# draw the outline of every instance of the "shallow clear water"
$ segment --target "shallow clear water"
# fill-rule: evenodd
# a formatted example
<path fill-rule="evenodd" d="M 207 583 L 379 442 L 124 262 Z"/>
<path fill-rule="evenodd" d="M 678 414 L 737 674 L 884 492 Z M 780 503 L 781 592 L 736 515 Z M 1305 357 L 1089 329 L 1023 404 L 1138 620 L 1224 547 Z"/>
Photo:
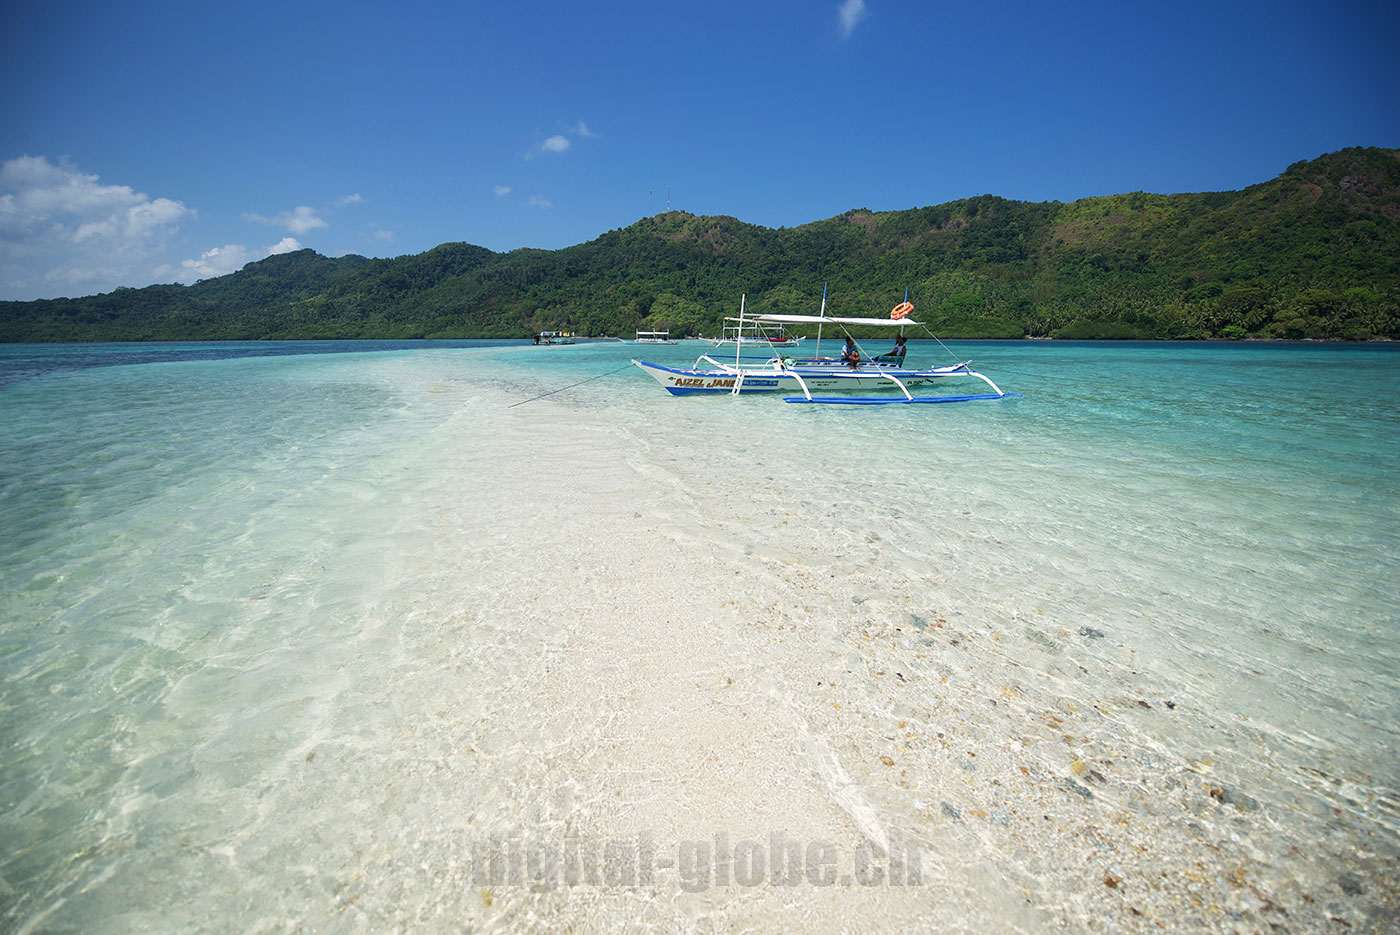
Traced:
<path fill-rule="evenodd" d="M 1383 927 L 1396 901 L 1400 568 L 1400 354 L 1389 346 L 963 343 L 956 348 L 1020 400 L 935 407 L 796 407 L 768 397 L 670 398 L 627 359 L 690 364 L 701 345 L 303 344 L 0 347 L 0 916 L 9 930 L 396 928 L 608 929 L 618 918 L 654 930 L 756 926 L 797 918 L 782 889 L 715 884 L 692 894 L 665 868 L 649 888 L 481 886 L 462 868 L 482 836 L 608 839 L 645 832 L 664 850 L 723 831 L 760 840 L 776 830 L 849 848 L 910 839 L 938 887 L 809 888 L 799 898 L 817 926 L 933 924 L 949 930 L 1247 925 Z"/>

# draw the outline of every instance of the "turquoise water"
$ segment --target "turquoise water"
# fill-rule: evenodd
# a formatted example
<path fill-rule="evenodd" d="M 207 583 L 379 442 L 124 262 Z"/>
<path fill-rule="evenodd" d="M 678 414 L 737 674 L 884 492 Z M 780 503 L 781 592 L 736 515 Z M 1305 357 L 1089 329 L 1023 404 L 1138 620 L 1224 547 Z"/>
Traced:
<path fill-rule="evenodd" d="M 941 407 L 795 407 L 770 397 L 670 398 L 628 358 L 688 365 L 703 348 L 590 343 L 541 349 L 515 342 L 291 342 L 283 344 L 4 346 L 0 355 L 0 918 L 11 931 L 350 928 L 604 929 L 612 911 L 653 930 L 757 926 L 787 898 L 714 889 L 686 903 L 663 874 L 641 917 L 628 891 L 504 889 L 489 898 L 454 875 L 465 835 L 649 830 L 663 842 L 706 836 L 728 821 L 760 838 L 777 827 L 880 839 L 884 828 L 914 836 L 946 877 L 939 891 L 808 893 L 834 929 L 852 920 L 1030 931 L 1051 923 L 1135 930 L 1156 920 L 1205 931 L 1286 919 L 1291 931 L 1323 930 L 1334 917 L 1377 930 L 1395 909 L 1400 831 L 1400 648 L 1400 352 L 1389 346 L 961 342 L 955 350 L 1021 399 Z M 736 700 L 710 708 L 712 678 Z M 946 754 L 963 743 L 980 768 Z M 720 731 L 739 710 L 744 733 Z M 727 750 L 729 766 L 700 766 Z"/>

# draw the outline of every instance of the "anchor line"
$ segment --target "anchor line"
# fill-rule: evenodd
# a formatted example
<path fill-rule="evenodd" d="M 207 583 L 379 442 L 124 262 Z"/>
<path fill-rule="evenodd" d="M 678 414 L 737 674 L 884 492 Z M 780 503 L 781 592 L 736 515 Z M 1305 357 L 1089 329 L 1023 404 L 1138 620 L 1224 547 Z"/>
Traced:
<path fill-rule="evenodd" d="M 523 400 L 506 407 L 511 408 L 544 398 L 562 391 L 624 370 L 633 365 L 629 363 L 620 367 L 556 389 L 529 399 Z"/>

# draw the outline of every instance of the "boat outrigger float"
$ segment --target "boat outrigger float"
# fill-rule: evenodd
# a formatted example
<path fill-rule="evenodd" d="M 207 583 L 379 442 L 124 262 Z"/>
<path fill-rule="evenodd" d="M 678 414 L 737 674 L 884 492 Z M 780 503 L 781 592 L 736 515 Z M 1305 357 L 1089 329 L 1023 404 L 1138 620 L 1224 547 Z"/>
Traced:
<path fill-rule="evenodd" d="M 947 366 L 921 369 L 905 367 L 903 354 L 871 357 L 856 345 L 855 358 L 798 358 L 782 356 L 742 357 L 737 346 L 732 363 L 702 353 L 691 368 L 679 369 L 635 359 L 631 361 L 674 395 L 774 392 L 801 393 L 782 397 L 786 403 L 869 405 L 960 402 L 1004 399 L 1021 395 L 1005 392 L 987 376 L 972 369 L 968 360 Z M 759 314 L 745 317 L 742 298 L 739 322 L 756 325 L 817 324 L 818 330 L 816 354 L 820 355 L 821 329 L 824 325 L 893 327 L 927 328 L 907 317 L 913 309 L 907 300 L 894 308 L 891 318 L 825 317 L 825 297 L 820 315 Z M 922 396 L 910 391 L 958 378 L 981 380 L 991 391 L 956 395 Z M 899 393 L 877 396 L 816 396 L 816 392 L 893 389 Z"/>

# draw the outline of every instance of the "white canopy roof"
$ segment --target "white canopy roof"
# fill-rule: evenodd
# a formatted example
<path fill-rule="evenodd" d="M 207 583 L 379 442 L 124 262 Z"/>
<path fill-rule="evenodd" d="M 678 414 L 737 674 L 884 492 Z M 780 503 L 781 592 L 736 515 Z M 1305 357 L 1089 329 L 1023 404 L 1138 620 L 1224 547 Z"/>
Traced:
<path fill-rule="evenodd" d="M 920 323 L 909 318 L 898 319 L 880 318 L 832 317 L 804 315 L 756 314 L 747 319 L 760 322 L 803 323 L 817 324 L 834 323 L 865 326 L 894 326 L 919 325 Z"/>

